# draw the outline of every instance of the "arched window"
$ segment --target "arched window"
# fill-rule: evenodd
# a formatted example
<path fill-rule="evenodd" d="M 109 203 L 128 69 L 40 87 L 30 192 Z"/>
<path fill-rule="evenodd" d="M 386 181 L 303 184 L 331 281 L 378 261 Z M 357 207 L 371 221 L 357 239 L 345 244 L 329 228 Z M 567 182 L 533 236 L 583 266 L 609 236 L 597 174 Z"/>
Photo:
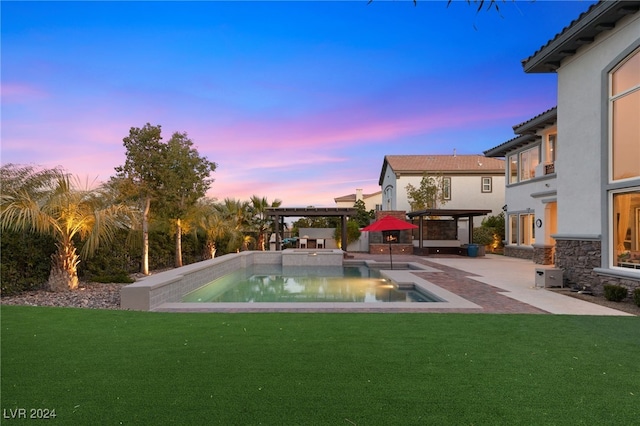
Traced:
<path fill-rule="evenodd" d="M 611 157 L 611 177 L 613 181 L 640 177 L 640 50 L 637 50 L 627 58 L 611 73 L 610 82 L 610 101 Z"/>
<path fill-rule="evenodd" d="M 395 207 L 393 205 L 393 201 L 394 193 L 393 186 L 389 185 L 384 189 L 384 193 L 383 210 L 391 210 Z"/>

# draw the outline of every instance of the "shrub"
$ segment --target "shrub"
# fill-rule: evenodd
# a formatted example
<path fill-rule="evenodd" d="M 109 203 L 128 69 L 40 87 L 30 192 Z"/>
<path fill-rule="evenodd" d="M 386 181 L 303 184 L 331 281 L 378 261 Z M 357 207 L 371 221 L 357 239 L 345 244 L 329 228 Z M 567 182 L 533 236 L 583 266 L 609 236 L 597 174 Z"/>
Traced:
<path fill-rule="evenodd" d="M 17 232 L 6 230 L 0 233 L 0 250 L 2 257 L 0 264 L 0 284 L 2 296 L 12 295 L 23 291 L 39 289 L 47 281 L 51 267 L 51 254 L 55 252 L 56 248 L 53 238 L 28 232 Z"/>
<path fill-rule="evenodd" d="M 359 228 L 359 224 L 356 220 L 350 219 L 347 222 L 347 244 L 349 244 L 356 241 L 360 238 L 361 232 Z M 334 238 L 339 247 L 342 247 L 341 243 L 342 233 L 341 224 L 335 228 L 334 234 Z"/>
<path fill-rule="evenodd" d="M 125 273 L 118 273 L 110 275 L 99 275 L 91 276 L 91 281 L 99 283 L 122 283 L 129 284 L 135 282 L 135 280 Z"/>
<path fill-rule="evenodd" d="M 640 307 L 640 287 L 634 290 L 633 295 L 634 303 L 638 306 Z"/>
<path fill-rule="evenodd" d="M 481 227 L 492 228 L 498 236 L 500 242 L 505 240 L 505 216 L 504 212 L 502 212 L 495 216 L 491 215 L 484 219 L 483 219 Z"/>
<path fill-rule="evenodd" d="M 485 227 L 476 227 L 473 231 L 473 243 L 481 245 L 488 245 L 494 242 L 494 237 L 495 231 L 493 228 Z"/>
<path fill-rule="evenodd" d="M 624 299 L 627 295 L 628 290 L 624 287 L 619 285 L 606 284 L 604 287 L 604 295 L 607 300 L 612 301 L 619 302 Z"/>
<path fill-rule="evenodd" d="M 139 271 L 139 262 L 138 258 L 132 258 L 130 253 L 134 252 L 127 242 L 128 235 L 126 230 L 121 230 L 116 233 L 114 240 L 110 242 L 101 244 L 91 257 L 82 260 L 78 266 L 78 274 L 81 280 L 85 281 L 100 282 L 122 282 L 119 277 L 128 277 L 128 274 Z"/>

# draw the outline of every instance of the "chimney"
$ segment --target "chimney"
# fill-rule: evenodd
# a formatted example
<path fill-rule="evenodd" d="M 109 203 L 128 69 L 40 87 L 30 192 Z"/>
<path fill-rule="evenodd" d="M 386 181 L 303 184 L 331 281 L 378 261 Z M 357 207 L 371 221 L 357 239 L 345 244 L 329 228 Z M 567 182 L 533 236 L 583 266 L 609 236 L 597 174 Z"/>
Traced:
<path fill-rule="evenodd" d="M 356 189 L 356 201 L 361 200 L 363 200 L 363 190 L 361 189 Z"/>
<path fill-rule="evenodd" d="M 453 157 L 456 157 L 456 148 L 454 148 L 453 151 Z"/>

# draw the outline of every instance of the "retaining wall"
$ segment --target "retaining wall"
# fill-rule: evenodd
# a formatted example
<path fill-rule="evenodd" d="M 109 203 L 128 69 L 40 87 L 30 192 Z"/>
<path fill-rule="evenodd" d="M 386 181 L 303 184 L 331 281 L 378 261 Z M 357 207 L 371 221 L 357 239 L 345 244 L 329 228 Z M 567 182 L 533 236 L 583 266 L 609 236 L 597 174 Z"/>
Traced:
<path fill-rule="evenodd" d="M 342 266 L 344 251 L 335 249 L 313 250 L 290 249 L 276 252 L 266 251 L 249 251 L 231 254 L 151 275 L 121 289 L 121 307 L 125 309 L 149 311 L 165 303 L 180 302 L 183 295 L 197 289 L 206 284 L 232 272 L 256 265 L 293 266 Z"/>
<path fill-rule="evenodd" d="M 164 303 L 180 301 L 183 295 L 200 287 L 220 277 L 236 270 L 246 268 L 253 265 L 265 264 L 282 265 L 282 252 L 260 252 L 249 251 L 231 254 L 151 275 L 121 289 L 121 307 L 125 309 L 149 311 Z"/>

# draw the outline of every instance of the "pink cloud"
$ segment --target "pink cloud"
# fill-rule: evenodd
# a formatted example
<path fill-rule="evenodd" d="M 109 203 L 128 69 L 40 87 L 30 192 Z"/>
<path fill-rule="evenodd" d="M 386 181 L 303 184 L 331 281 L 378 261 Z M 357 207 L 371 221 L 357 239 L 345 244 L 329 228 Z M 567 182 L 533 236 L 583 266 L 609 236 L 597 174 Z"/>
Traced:
<path fill-rule="evenodd" d="M 508 139 L 511 125 L 528 118 L 533 104 L 537 103 L 535 98 L 528 98 L 526 103 L 516 100 L 496 106 L 474 102 L 446 105 L 435 112 L 428 110 L 428 105 L 405 105 L 402 110 L 395 109 L 388 113 L 373 103 L 361 101 L 320 111 L 309 110 L 294 116 L 271 116 L 247 120 L 233 113 L 203 121 L 203 112 L 173 110 L 168 106 L 149 109 L 107 99 L 101 102 L 88 103 L 89 108 L 72 108 L 68 105 L 50 111 L 40 110 L 35 113 L 46 118 L 20 127 L 3 118 L 2 162 L 21 162 L 63 167 L 72 173 L 105 180 L 114 174 L 114 167 L 124 163 L 125 155 L 121 140 L 128 134 L 130 126 L 141 127 L 147 122 L 162 125 L 164 137 L 168 139 L 173 131 L 187 131 L 201 154 L 218 163 L 218 169 L 212 176 L 215 180 L 209 195 L 219 198 L 247 199 L 253 194 L 282 199 L 290 206 L 310 205 L 331 206 L 335 197 L 352 193 L 363 185 L 365 192 L 378 191 L 377 182 L 383 157 L 401 147 L 403 138 L 425 137 L 430 149 L 435 149 L 437 141 L 428 140 L 430 133 L 450 129 L 480 129 L 506 121 L 505 130 Z M 374 147 L 379 156 L 375 164 L 361 164 L 363 152 L 371 153 Z M 454 148 L 443 141 L 441 145 L 448 150 Z M 5 132 L 6 124 L 11 124 L 9 133 Z M 469 141 L 459 141 L 459 148 Z M 424 145 L 415 149 L 423 153 Z M 146 117 L 157 117 L 156 122 Z"/>
<path fill-rule="evenodd" d="M 271 151 L 295 153 L 303 153 L 311 150 L 315 151 L 348 145 L 353 146 L 374 142 L 382 142 L 415 135 L 426 134 L 440 129 L 473 125 L 477 126 L 501 118 L 517 116 L 517 111 L 512 108 L 478 108 L 470 106 L 457 106 L 436 113 L 425 111 L 397 119 L 377 117 L 361 112 L 360 117 L 340 111 L 330 114 L 305 117 L 293 122 L 254 121 L 249 123 L 240 122 L 222 128 L 218 127 L 208 132 L 216 142 L 216 152 L 237 152 L 238 145 L 251 152 L 267 153 Z M 358 117 L 351 120 L 344 120 L 345 116 Z M 200 141 L 201 146 L 208 145 Z"/>
<path fill-rule="evenodd" d="M 44 99 L 49 96 L 47 92 L 33 85 L 24 83 L 9 83 L 3 82 L 1 85 L 0 91 L 2 95 L 2 103 L 24 103 L 36 100 Z"/>

